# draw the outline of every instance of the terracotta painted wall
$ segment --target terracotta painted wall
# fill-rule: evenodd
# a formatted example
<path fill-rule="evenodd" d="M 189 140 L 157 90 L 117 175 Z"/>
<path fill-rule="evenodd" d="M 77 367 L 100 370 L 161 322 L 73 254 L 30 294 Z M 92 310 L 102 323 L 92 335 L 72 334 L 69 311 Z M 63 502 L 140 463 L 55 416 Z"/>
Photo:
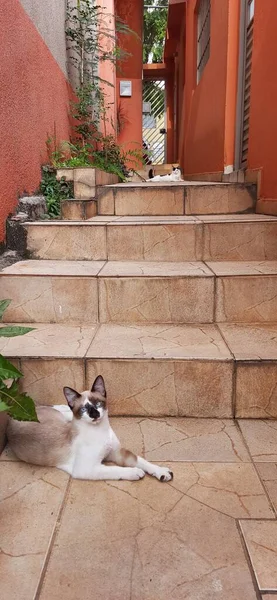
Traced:
<path fill-rule="evenodd" d="M 237 66 L 237 44 L 239 28 L 239 0 L 211 0 L 211 35 L 210 58 L 203 72 L 200 82 L 197 85 L 196 70 L 196 12 L 197 0 L 188 0 L 186 7 L 186 52 L 185 63 L 186 81 L 183 107 L 184 129 L 184 147 L 180 149 L 185 173 L 190 174 L 195 173 L 223 171 L 225 166 L 234 163 L 234 136 L 233 131 L 235 123 L 236 87 L 227 87 L 227 69 L 235 74 Z"/>
<path fill-rule="evenodd" d="M 56 61 L 35 25 L 18 0 L 0 0 L 0 53 L 1 57 L 0 68 L 0 222 L 0 243 L 4 237 L 4 224 L 7 216 L 16 207 L 18 195 L 24 191 L 31 192 L 35 191 L 40 181 L 40 165 L 47 159 L 45 142 L 49 133 L 53 134 L 55 123 L 58 139 L 69 139 L 68 100 L 70 91 L 64 70 Z M 41 3 L 42 12 L 47 3 Z M 55 26 L 52 15 L 53 28 Z"/>
<path fill-rule="evenodd" d="M 116 0 L 115 4 L 116 12 L 138 36 L 130 35 L 122 35 L 120 41 L 122 48 L 131 55 L 127 60 L 119 62 L 117 70 L 117 87 L 118 107 L 123 118 L 124 122 L 124 126 L 119 135 L 119 142 L 126 147 L 142 148 L 142 72 L 143 68 L 142 53 L 143 8 L 143 0 Z M 120 80 L 130 80 L 132 83 L 132 98 L 120 98 L 119 91 L 119 84 Z"/>
<path fill-rule="evenodd" d="M 256 0 L 255 5 L 254 28 L 254 40 L 252 62 L 252 70 L 250 116 L 248 167 L 252 169 L 262 167 L 262 177 L 260 194 L 262 198 L 277 200 L 277 179 L 276 156 L 277 124 L 277 86 L 276 65 L 277 39 L 276 35 L 277 27 L 277 11 L 276 0 Z"/>

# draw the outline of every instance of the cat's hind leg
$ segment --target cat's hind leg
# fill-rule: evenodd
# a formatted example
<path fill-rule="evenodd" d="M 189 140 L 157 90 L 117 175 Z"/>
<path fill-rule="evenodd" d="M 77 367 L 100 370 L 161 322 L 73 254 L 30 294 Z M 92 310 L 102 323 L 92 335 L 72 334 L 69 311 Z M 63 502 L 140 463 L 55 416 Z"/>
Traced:
<path fill-rule="evenodd" d="M 133 481 L 141 479 L 145 476 L 144 470 L 137 467 L 110 466 L 101 464 L 96 466 L 88 467 L 82 467 L 74 469 L 73 468 L 72 477 L 77 479 L 92 480 L 124 480 Z"/>
<path fill-rule="evenodd" d="M 141 469 L 146 473 L 157 478 L 160 481 L 164 482 L 169 481 L 173 479 L 173 472 L 169 468 L 165 467 L 161 467 L 157 465 L 151 463 L 139 456 L 134 455 L 133 453 L 127 450 L 122 448 L 118 448 L 110 453 L 107 460 L 115 463 L 120 466 L 131 467 Z"/>

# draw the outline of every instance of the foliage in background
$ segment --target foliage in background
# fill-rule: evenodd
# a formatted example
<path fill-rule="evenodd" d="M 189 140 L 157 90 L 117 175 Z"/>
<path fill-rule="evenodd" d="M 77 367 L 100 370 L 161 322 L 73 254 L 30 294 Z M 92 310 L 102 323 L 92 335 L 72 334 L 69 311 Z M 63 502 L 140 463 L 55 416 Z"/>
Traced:
<path fill-rule="evenodd" d="M 22 377 L 22 373 L 11 364 L 5 357 L 0 354 L 0 412 L 4 411 L 16 420 L 25 421 L 38 421 L 35 406 L 33 400 L 24 393 L 20 393 L 18 385 L 18 380 Z M 23 335 L 33 330 L 33 328 L 17 326 L 4 326 L 0 328 L 0 337 L 8 338 Z M 0 321 L 2 320 L 3 314 L 6 309 L 12 300 L 2 300 L 0 303 Z"/>
<path fill-rule="evenodd" d="M 168 0 L 144 0 L 144 5 L 153 6 L 157 5 L 165 8 L 144 8 L 144 29 L 143 52 L 143 63 L 158 63 L 162 62 L 167 22 L 168 6 Z"/>
<path fill-rule="evenodd" d="M 128 54 L 120 48 L 117 43 L 119 34 L 126 33 L 133 33 L 122 20 L 109 14 L 98 5 L 92 5 L 91 0 L 78 0 L 76 6 L 67 5 L 66 34 L 70 64 L 77 69 L 79 84 L 76 90 L 76 101 L 71 103 L 71 116 L 73 124 L 73 134 L 71 142 L 63 142 L 58 149 L 54 147 L 51 156 L 51 163 L 55 168 L 92 166 L 117 175 L 123 181 L 128 173 L 127 162 L 137 164 L 142 162 L 142 148 L 126 151 L 117 144 L 115 126 L 111 117 L 111 105 L 108 100 L 107 87 L 113 85 L 99 77 L 99 63 L 107 61 L 115 65 L 117 61 L 125 59 Z M 112 129 L 114 134 L 107 133 Z M 49 147 L 54 140 L 50 141 Z"/>
<path fill-rule="evenodd" d="M 56 169 L 52 166 L 47 165 L 42 167 L 42 177 L 39 189 L 39 192 L 46 198 L 47 212 L 50 218 L 58 218 L 60 215 L 60 206 L 61 200 L 73 198 L 73 182 L 69 182 L 62 178 L 59 182 L 56 178 Z M 59 158 L 61 159 L 62 155 L 58 149 L 53 150 L 53 162 L 58 162 Z M 51 138 L 48 138 L 48 148 L 51 155 Z"/>

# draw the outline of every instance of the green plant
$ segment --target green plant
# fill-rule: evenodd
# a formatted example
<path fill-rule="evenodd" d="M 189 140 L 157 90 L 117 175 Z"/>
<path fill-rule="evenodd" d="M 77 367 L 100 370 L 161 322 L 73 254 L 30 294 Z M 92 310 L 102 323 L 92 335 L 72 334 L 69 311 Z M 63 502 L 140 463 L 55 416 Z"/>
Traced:
<path fill-rule="evenodd" d="M 70 143 L 63 142 L 58 148 L 55 143 L 50 157 L 53 167 L 74 167 L 91 166 L 116 174 L 123 181 L 128 173 L 126 163 L 134 162 L 140 165 L 142 161 L 142 152 L 134 150 L 124 152 L 116 142 L 116 133 L 105 89 L 113 84 L 99 77 L 99 63 L 108 61 L 115 65 L 119 61 L 124 59 L 128 54 L 118 46 L 118 34 L 134 34 L 122 20 L 108 13 L 98 5 L 93 5 L 90 0 L 77 0 L 77 4 L 73 6 L 67 1 L 66 36 L 70 64 L 77 69 L 79 84 L 76 90 L 76 100 L 71 103 L 71 116 L 73 124 L 73 137 Z M 113 129 L 114 134 L 106 133 Z"/>
<path fill-rule="evenodd" d="M 22 377 L 22 373 L 9 361 L 0 353 L 0 412 L 4 411 L 16 420 L 27 421 L 38 421 L 35 406 L 33 400 L 28 396 L 26 394 L 19 391 L 18 380 Z M 4 326 L 0 328 L 0 337 L 6 337 L 8 338 L 23 335 L 33 330 L 33 328 L 17 326 Z M 2 321 L 3 313 L 9 305 L 11 301 L 9 300 L 2 300 L 0 303 L 0 321 Z"/>
<path fill-rule="evenodd" d="M 56 178 L 56 168 L 53 166 L 46 165 L 42 167 L 42 177 L 39 189 L 39 191 L 46 199 L 47 210 L 49 217 L 56 218 L 60 216 L 60 202 L 64 199 L 73 198 L 73 183 L 66 181 L 63 177 L 59 182 Z M 62 150 L 54 150 L 53 163 L 58 167 L 58 158 L 62 161 Z"/>
<path fill-rule="evenodd" d="M 168 0 L 145 0 L 145 4 L 147 5 L 144 10 L 144 32 L 143 55 L 143 59 L 144 63 L 158 63 L 162 62 L 167 22 L 168 6 Z M 154 7 L 158 4 L 159 8 Z"/>
<path fill-rule="evenodd" d="M 55 131 L 54 137 L 47 140 L 47 147 L 50 164 L 55 168 L 92 166 L 117 175 L 122 182 L 128 174 L 127 164 L 140 165 L 143 161 L 143 154 L 142 149 L 125 150 L 117 144 L 114 125 L 112 121 L 110 107 L 105 90 L 111 83 L 102 79 L 99 75 L 99 63 L 110 60 L 114 65 L 128 55 L 118 45 L 118 35 L 123 33 L 134 34 L 123 21 L 109 14 L 98 5 L 92 5 L 91 0 L 77 0 L 75 7 L 67 3 L 66 33 L 70 64 L 77 68 L 79 84 L 76 90 L 76 100 L 71 103 L 71 117 L 73 125 L 73 134 L 71 142 L 63 142 L 57 146 Z M 47 197 L 48 211 L 52 216 L 59 216 L 59 204 L 60 190 L 56 189 L 53 179 L 45 176 L 41 188 L 42 193 Z M 107 133 L 112 130 L 113 134 Z"/>

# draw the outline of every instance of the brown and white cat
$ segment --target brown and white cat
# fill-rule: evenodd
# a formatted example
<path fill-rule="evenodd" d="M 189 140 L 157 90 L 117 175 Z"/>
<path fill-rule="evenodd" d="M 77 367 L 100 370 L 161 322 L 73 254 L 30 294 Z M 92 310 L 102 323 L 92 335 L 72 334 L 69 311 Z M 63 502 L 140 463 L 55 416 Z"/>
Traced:
<path fill-rule="evenodd" d="M 58 405 L 51 407 L 37 407 L 38 422 L 21 422 L 9 419 L 7 431 L 9 446 L 18 458 L 26 462 L 43 466 L 54 466 L 69 473 L 73 478 L 93 480 L 139 480 L 147 473 L 162 481 L 169 481 L 173 478 L 173 474 L 168 468 L 155 465 L 121 447 L 120 443 L 109 423 L 105 385 L 102 377 L 98 376 L 95 380 L 90 391 L 78 392 L 69 387 L 63 389 L 68 405 Z M 102 464 L 104 460 L 117 464 L 113 466 Z"/>

